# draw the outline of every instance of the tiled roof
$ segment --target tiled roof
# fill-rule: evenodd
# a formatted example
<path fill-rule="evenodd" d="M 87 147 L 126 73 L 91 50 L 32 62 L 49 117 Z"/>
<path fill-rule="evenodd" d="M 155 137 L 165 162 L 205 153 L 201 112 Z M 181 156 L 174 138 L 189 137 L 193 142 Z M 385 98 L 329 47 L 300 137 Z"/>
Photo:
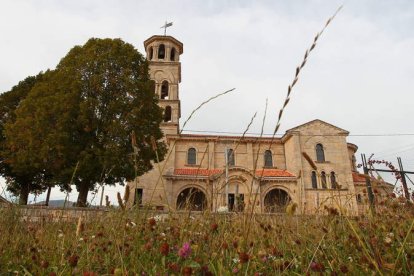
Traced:
<path fill-rule="evenodd" d="M 181 169 L 175 169 L 174 172 L 175 175 L 185 175 L 204 176 L 208 176 L 216 174 L 219 174 L 223 172 L 223 170 L 219 169 L 206 169 L 188 168 L 185 168 Z"/>
<path fill-rule="evenodd" d="M 265 169 L 261 170 L 257 170 L 256 172 L 256 176 L 262 176 L 262 172 L 263 173 L 263 177 L 295 177 L 293 174 L 288 171 L 279 169 Z"/>
<path fill-rule="evenodd" d="M 211 176 L 211 175 L 223 173 L 223 169 L 207 169 L 187 168 L 184 168 L 180 169 L 175 169 L 174 172 L 175 175 L 184 175 L 203 176 Z M 291 173 L 285 170 L 277 169 L 264 169 L 262 170 L 256 170 L 256 176 L 271 177 L 293 177 L 295 176 Z"/>
<path fill-rule="evenodd" d="M 356 172 L 352 172 L 353 180 L 355 182 L 365 182 L 365 180 L 366 180 L 364 175 Z"/>

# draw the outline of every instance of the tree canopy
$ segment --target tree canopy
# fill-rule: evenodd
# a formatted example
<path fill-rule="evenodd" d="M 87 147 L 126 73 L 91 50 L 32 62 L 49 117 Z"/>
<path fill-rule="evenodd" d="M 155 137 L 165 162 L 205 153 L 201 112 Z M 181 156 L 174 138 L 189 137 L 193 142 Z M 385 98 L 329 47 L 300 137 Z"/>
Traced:
<path fill-rule="evenodd" d="M 159 142 L 156 148 L 151 147 L 151 139 L 159 140 L 163 137 L 159 125 L 162 120 L 162 109 L 158 106 L 154 91 L 154 83 L 149 79 L 148 64 L 144 58 L 133 46 L 118 39 L 100 39 L 92 38 L 84 46 L 76 46 L 61 60 L 56 69 L 45 73 L 41 80 L 37 81 L 26 97 L 16 109 L 16 120 L 5 124 L 5 135 L 7 148 L 10 152 L 8 160 L 15 171 L 35 170 L 45 172 L 65 190 L 72 178 L 79 192 L 78 205 L 85 206 L 88 192 L 94 189 L 97 183 L 106 184 L 122 184 L 151 169 L 151 163 L 157 161 L 155 150 L 162 159 L 166 151 L 165 143 Z M 135 134 L 139 154 L 134 155 L 131 143 L 131 132 Z"/>
<path fill-rule="evenodd" d="M 13 123 L 16 118 L 15 112 L 19 105 L 27 96 L 37 81 L 41 80 L 44 73 L 40 73 L 36 76 L 31 76 L 20 82 L 10 90 L 0 95 L 0 175 L 5 177 L 8 190 L 14 194 L 20 196 L 19 202 L 26 205 L 29 192 L 39 193 L 45 190 L 46 187 L 44 174 L 40 171 L 32 168 L 21 171 L 14 170 L 11 165 L 9 156 L 13 152 L 7 149 L 4 130 L 6 123 Z"/>

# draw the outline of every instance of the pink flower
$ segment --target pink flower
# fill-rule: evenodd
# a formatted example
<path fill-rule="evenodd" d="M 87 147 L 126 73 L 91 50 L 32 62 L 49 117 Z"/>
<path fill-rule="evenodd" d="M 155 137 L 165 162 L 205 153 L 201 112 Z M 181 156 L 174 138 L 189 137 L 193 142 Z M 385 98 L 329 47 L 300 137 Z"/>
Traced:
<path fill-rule="evenodd" d="M 187 242 L 183 244 L 183 246 L 179 249 L 178 254 L 181 258 L 185 258 L 189 257 L 189 256 L 191 253 L 191 248 L 189 243 Z"/>

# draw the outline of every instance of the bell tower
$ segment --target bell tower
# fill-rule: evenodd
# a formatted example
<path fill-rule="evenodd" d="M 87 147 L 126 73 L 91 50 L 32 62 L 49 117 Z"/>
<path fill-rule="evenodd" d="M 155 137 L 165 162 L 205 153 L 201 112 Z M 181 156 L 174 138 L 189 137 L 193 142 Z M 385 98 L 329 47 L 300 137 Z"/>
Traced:
<path fill-rule="evenodd" d="M 163 122 L 160 126 L 165 135 L 179 133 L 179 120 L 181 116 L 179 93 L 179 84 L 181 81 L 181 64 L 179 60 L 180 56 L 183 52 L 183 44 L 179 41 L 171 36 L 155 35 L 144 41 L 144 45 L 148 62 L 149 60 L 149 70 L 150 78 L 155 81 L 155 93 L 159 99 L 159 105 L 164 111 L 164 117 Z"/>

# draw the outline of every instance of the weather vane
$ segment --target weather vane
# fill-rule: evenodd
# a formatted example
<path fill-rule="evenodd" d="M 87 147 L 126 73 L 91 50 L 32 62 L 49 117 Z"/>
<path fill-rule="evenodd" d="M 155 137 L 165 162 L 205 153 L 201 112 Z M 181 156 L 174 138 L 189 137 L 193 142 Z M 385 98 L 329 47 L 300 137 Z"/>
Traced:
<path fill-rule="evenodd" d="M 166 36 L 166 32 L 167 28 L 172 26 L 173 24 L 173 22 L 169 22 L 169 23 L 166 21 L 165 20 L 165 25 L 164 25 L 159 28 L 164 28 L 164 36 Z"/>

